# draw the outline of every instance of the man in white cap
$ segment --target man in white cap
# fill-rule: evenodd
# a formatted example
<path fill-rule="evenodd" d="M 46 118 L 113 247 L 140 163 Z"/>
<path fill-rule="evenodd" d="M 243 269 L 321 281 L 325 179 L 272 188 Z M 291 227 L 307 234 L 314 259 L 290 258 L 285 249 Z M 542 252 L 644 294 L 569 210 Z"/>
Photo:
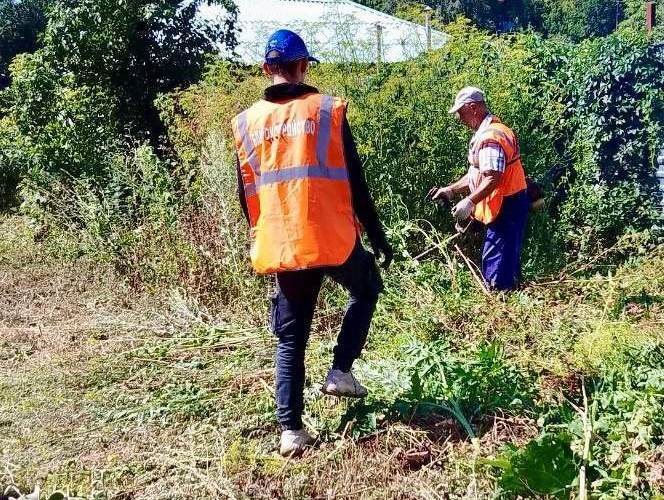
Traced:
<path fill-rule="evenodd" d="M 524 169 L 521 161 L 518 141 L 513 131 L 489 112 L 483 91 L 475 87 L 465 87 L 457 94 L 454 105 L 448 113 L 455 114 L 461 122 L 475 132 L 470 142 L 468 156 L 469 170 L 461 179 L 445 187 L 433 187 L 428 195 L 433 201 L 451 200 L 455 195 L 468 192 L 467 196 L 457 203 L 452 210 L 452 214 L 459 224 L 465 224 L 472 218 L 486 225 L 487 231 L 482 253 L 482 274 L 490 288 L 505 291 L 514 289 L 518 285 L 521 271 L 521 252 L 530 202 L 528 196 Z"/>

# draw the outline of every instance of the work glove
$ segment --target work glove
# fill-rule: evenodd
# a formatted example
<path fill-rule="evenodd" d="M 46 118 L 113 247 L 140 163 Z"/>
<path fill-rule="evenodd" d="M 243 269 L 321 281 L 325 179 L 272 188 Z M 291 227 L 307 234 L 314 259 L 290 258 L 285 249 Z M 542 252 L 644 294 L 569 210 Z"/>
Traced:
<path fill-rule="evenodd" d="M 459 222 L 464 222 L 468 220 L 471 216 L 475 208 L 475 204 L 469 199 L 471 198 L 466 197 L 454 206 L 452 210 L 452 216 Z"/>
<path fill-rule="evenodd" d="M 450 188 L 446 187 L 433 187 L 428 193 L 427 197 L 441 205 L 448 203 L 450 203 L 453 197 L 453 192 Z"/>
<path fill-rule="evenodd" d="M 387 269 L 390 265 L 393 260 L 393 251 L 386 239 L 382 238 L 379 240 L 371 242 L 372 249 L 375 256 L 377 260 L 382 261 L 380 265 L 383 269 Z"/>

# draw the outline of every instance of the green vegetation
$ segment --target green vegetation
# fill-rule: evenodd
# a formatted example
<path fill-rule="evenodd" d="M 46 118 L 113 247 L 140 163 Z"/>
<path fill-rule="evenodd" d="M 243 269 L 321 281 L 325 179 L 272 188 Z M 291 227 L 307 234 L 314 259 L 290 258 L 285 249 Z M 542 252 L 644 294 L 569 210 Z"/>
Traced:
<path fill-rule="evenodd" d="M 548 214 L 537 217 L 530 238 L 532 246 L 526 266 L 540 276 L 564 263 L 563 253 L 572 259 L 590 258 L 613 244 L 626 232 L 651 229 L 657 218 L 654 176 L 657 143 L 664 127 L 663 100 L 664 62 L 656 45 L 651 45 L 645 37 L 626 32 L 576 45 L 544 40 L 532 33 L 506 38 L 483 34 L 462 21 L 446 28 L 453 38 L 444 49 L 407 63 L 371 68 L 323 65 L 311 74 L 311 82 L 326 91 L 350 98 L 349 116 L 371 184 L 379 194 L 378 201 L 395 241 L 404 243 L 402 250 L 416 256 L 423 243 L 406 221 L 425 217 L 445 232 L 452 230 L 450 218 L 437 212 L 422 196 L 433 185 L 448 183 L 464 172 L 468 132 L 445 112 L 457 89 L 472 83 L 486 90 L 492 110 L 518 132 L 527 172 L 546 186 L 549 199 Z M 265 80 L 254 73 L 238 71 L 223 63 L 212 65 L 202 83 L 174 96 L 174 103 L 164 103 L 163 117 L 171 124 L 171 138 L 181 157 L 189 159 L 193 170 L 211 133 L 229 139 L 227 124 L 232 116 L 258 97 Z"/>
<path fill-rule="evenodd" d="M 645 20 L 644 2 L 639 0 L 452 0 L 358 0 L 362 4 L 406 19 L 422 22 L 427 8 L 432 16 L 433 24 L 440 28 L 446 23 L 455 21 L 460 15 L 470 19 L 474 25 L 487 30 L 501 32 L 512 32 L 532 29 L 545 36 L 558 37 L 571 41 L 578 42 L 589 37 L 609 35 L 622 25 L 628 25 L 634 28 L 642 28 Z M 654 2 L 657 7 L 657 15 L 661 16 L 664 11 L 664 2 L 660 0 Z"/>
<path fill-rule="evenodd" d="M 57 2 L 52 6 L 41 46 L 35 53 L 18 55 L 12 62 L 12 84 L 0 97 L 0 134 L 2 171 L 0 175 L 8 197 L 20 178 L 27 176 L 35 188 L 52 184 L 49 176 L 84 178 L 103 183 L 112 176 L 115 166 L 126 161 L 126 144 L 148 142 L 157 151 L 169 146 L 162 141 L 165 132 L 153 102 L 159 94 L 196 81 L 203 67 L 205 55 L 214 49 L 213 40 L 234 47 L 234 5 L 227 2 L 232 14 L 228 21 L 201 26 L 194 17 L 200 1 L 190 2 L 180 9 L 178 0 L 126 2 L 89 0 L 75 3 Z M 30 201 L 39 203 L 46 200 L 37 200 L 35 194 Z"/>
<path fill-rule="evenodd" d="M 486 297 L 474 282 L 461 257 L 454 253 L 413 266 L 402 261 L 386 277 L 386 291 L 380 302 L 369 345 L 356 371 L 370 389 L 370 399 L 358 403 L 325 397 L 316 390 L 330 362 L 343 296 L 339 289 L 327 286 L 317 315 L 309 350 L 306 423 L 319 432 L 319 445 L 301 460 L 287 461 L 276 456 L 277 432 L 272 391 L 274 338 L 266 329 L 267 285 L 252 279 L 233 303 L 214 310 L 194 298 L 195 289 L 172 285 L 158 296 L 137 295 L 107 267 L 82 258 L 72 265 L 49 254 L 49 245 L 34 243 L 24 225 L 11 218 L 2 222 L 3 313 L 0 320 L 7 333 L 0 342 L 0 407 L 2 414 L 3 483 L 16 482 L 25 492 L 38 482 L 49 492 L 55 487 L 83 497 L 117 498 L 126 493 L 146 498 L 326 498 L 351 492 L 358 498 L 421 498 L 436 490 L 439 494 L 516 497 L 565 496 L 579 490 L 579 470 L 585 462 L 590 498 L 658 498 L 662 489 L 662 359 L 664 303 L 661 248 L 634 259 L 606 275 L 579 276 L 574 267 L 553 284 L 533 285 L 509 297 Z M 584 461 L 584 420 L 591 430 L 588 459 Z M 477 439 L 469 440 L 468 426 Z"/>
<path fill-rule="evenodd" d="M 37 48 L 38 37 L 45 29 L 47 22 L 47 8 L 51 4 L 50 0 L 24 0 L 20 1 L 10 0 L 1 0 L 0 5 L 0 90 L 5 88 L 10 84 L 9 65 L 14 56 L 21 53 L 34 52 Z"/>
<path fill-rule="evenodd" d="M 186 8 L 170 24 L 173 2 L 79 2 L 54 6 L 39 50 L 13 59 L 11 85 L 0 93 L 0 172 L 5 204 L 18 212 L 0 220 L 0 484 L 16 483 L 24 492 L 39 482 L 44 490 L 91 498 L 568 498 L 584 490 L 591 499 L 663 498 L 664 486 L 664 252 L 651 228 L 658 222 L 654 180 L 655 158 L 664 130 L 664 62 L 660 45 L 626 25 L 611 35 L 574 44 L 532 33 L 492 36 L 461 20 L 444 27 L 451 37 L 445 48 L 393 66 L 319 65 L 309 77 L 321 90 L 350 98 L 349 119 L 397 259 L 385 282 L 366 352 L 355 368 L 371 392 L 366 401 L 352 402 L 321 396 L 316 387 L 326 373 L 345 297 L 337 287 L 325 284 L 309 347 L 305 424 L 318 432 L 318 445 L 300 460 L 283 460 L 274 453 L 277 438 L 273 394 L 274 337 L 266 329 L 270 279 L 253 275 L 248 265 L 246 228 L 236 198 L 236 178 L 229 119 L 259 97 L 267 81 L 256 71 L 204 56 L 211 46 Z M 493 111 L 517 130 L 527 171 L 546 187 L 547 210 L 532 216 L 524 258 L 526 286 L 514 294 L 488 296 L 474 279 L 478 235 L 449 239 L 453 229 L 448 215 L 424 201 L 424 193 L 464 172 L 468 133 L 445 112 L 457 89 L 470 83 L 485 88 Z M 232 44 L 232 20 L 207 32 Z"/>

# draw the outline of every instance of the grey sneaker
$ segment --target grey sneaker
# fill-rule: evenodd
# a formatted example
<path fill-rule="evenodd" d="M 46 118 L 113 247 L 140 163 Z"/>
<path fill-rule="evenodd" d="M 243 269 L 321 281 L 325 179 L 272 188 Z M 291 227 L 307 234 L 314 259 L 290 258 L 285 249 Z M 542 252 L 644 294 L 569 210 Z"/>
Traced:
<path fill-rule="evenodd" d="M 320 390 L 325 394 L 337 396 L 342 396 L 356 398 L 362 398 L 368 395 L 367 389 L 360 384 L 355 378 L 352 371 L 346 372 L 336 369 L 330 369 L 325 381 Z"/>
<path fill-rule="evenodd" d="M 280 443 L 280 454 L 283 456 L 299 456 L 304 452 L 305 448 L 312 445 L 315 440 L 306 430 L 302 429 L 298 430 L 288 430 L 282 431 Z"/>

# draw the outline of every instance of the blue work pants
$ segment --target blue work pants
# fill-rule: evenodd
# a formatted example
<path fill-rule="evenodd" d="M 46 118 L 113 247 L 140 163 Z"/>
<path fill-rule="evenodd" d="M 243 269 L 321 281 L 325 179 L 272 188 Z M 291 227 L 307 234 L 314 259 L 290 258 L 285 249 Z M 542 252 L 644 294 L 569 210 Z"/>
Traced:
<path fill-rule="evenodd" d="M 504 198 L 500 212 L 496 219 L 487 225 L 487 230 L 482 253 L 482 273 L 486 282 L 491 289 L 502 291 L 512 290 L 517 287 L 521 278 L 521 254 L 529 209 L 530 201 L 525 190 Z"/>
<path fill-rule="evenodd" d="M 276 291 L 271 297 L 271 329 L 278 339 L 276 362 L 276 384 L 277 418 L 283 430 L 297 430 L 302 428 L 303 396 L 305 381 L 305 352 L 317 299 L 324 277 L 328 276 L 347 290 L 350 297 L 337 340 L 332 367 L 346 372 L 350 370 L 354 361 L 359 357 L 365 344 L 374 310 L 383 285 L 373 254 L 366 251 L 358 240 L 350 256 L 345 263 L 339 266 L 277 273 L 276 278 L 277 286 Z"/>

